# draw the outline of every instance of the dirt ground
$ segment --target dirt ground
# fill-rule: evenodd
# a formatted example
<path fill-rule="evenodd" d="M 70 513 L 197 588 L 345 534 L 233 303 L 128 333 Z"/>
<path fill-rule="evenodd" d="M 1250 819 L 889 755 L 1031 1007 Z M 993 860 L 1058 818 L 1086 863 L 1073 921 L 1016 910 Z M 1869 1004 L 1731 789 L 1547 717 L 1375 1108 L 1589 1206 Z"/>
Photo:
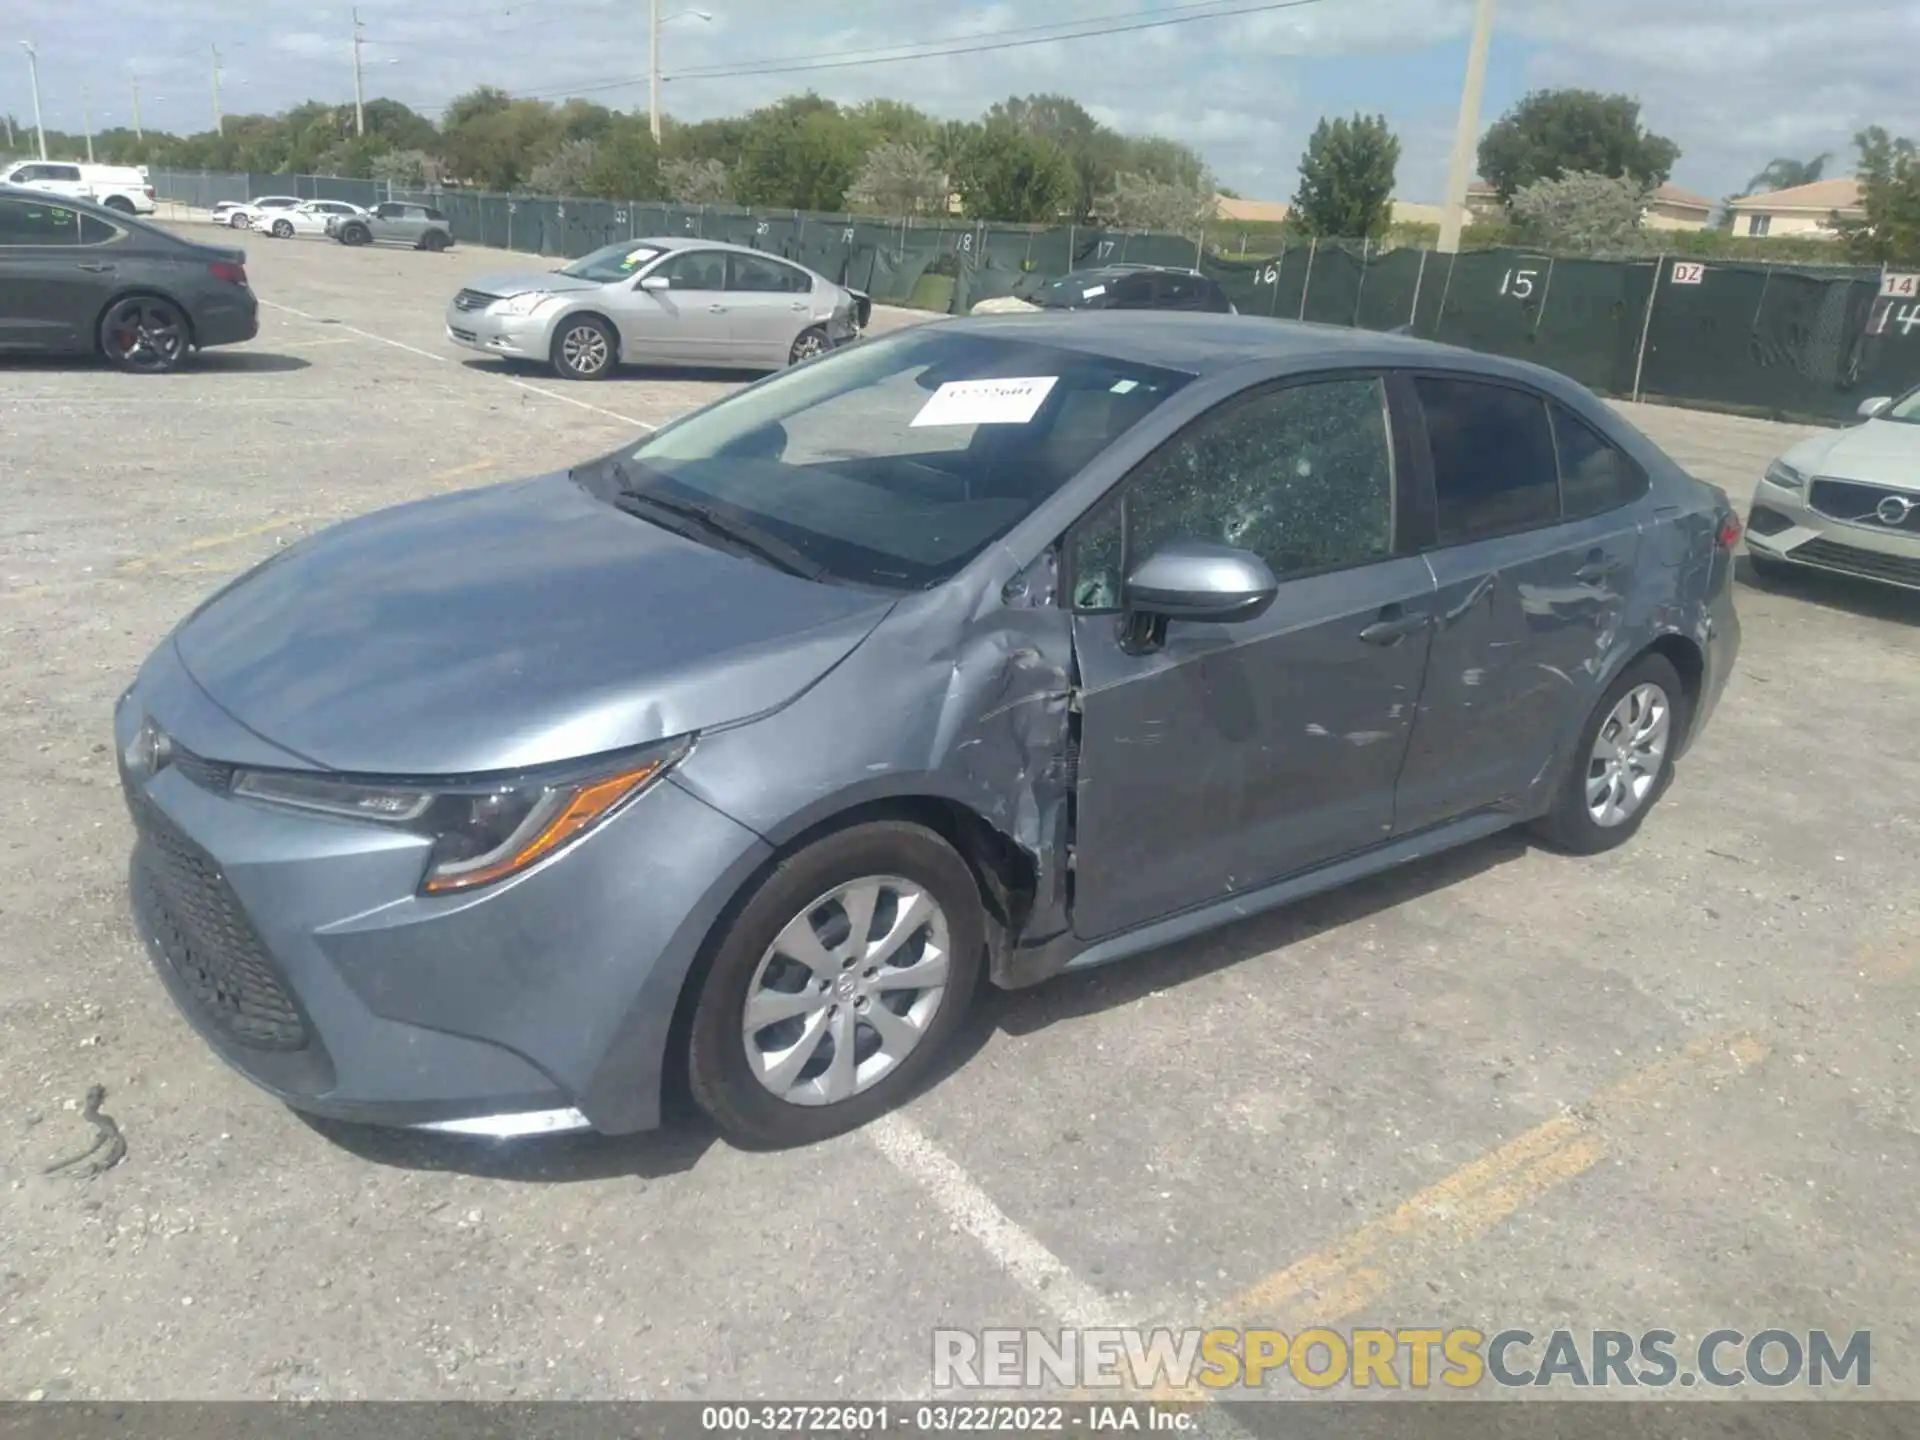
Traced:
<path fill-rule="evenodd" d="M 250 238 L 250 267 L 265 308 L 260 338 L 157 381 L 76 365 L 12 364 L 0 372 L 0 764 L 7 778 L 0 874 L 0 1398 L 912 1397 L 928 1393 L 934 1327 L 1205 1323 L 1672 1329 L 1685 1345 L 1712 1328 L 1873 1331 L 1873 1394 L 1920 1399 L 1920 1022 L 1919 599 L 1839 582 L 1741 589 L 1744 659 L 1718 716 L 1636 844 L 1596 860 L 1568 860 L 1505 836 L 1122 966 L 982 1003 L 942 1083 L 870 1130 L 797 1153 L 744 1153 L 688 1120 L 656 1135 L 493 1146 L 305 1123 L 220 1065 L 171 1009 L 124 917 L 127 825 L 110 750 L 110 707 L 148 649 L 219 580 L 328 521 L 426 493 L 560 468 L 729 389 L 732 378 L 634 373 L 590 387 L 504 371 L 445 342 L 441 307 L 463 278 L 527 261 L 468 248 L 442 256 Z M 1740 499 L 1795 431 L 1755 422 L 1628 406 L 1679 459 Z M 97 1081 L 129 1145 L 123 1164 L 90 1182 L 40 1172 L 91 1138 L 78 1106 Z"/>

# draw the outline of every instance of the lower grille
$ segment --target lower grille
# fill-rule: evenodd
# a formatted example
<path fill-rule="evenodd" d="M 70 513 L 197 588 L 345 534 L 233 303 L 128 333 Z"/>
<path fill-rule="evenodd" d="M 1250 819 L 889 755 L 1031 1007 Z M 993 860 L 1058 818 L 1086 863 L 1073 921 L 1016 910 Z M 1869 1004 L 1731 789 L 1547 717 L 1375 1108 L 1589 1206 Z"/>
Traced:
<path fill-rule="evenodd" d="M 449 326 L 449 333 L 456 339 L 472 343 L 478 340 L 476 332 L 462 328 Z"/>
<path fill-rule="evenodd" d="M 209 1022 L 241 1044 L 268 1050 L 299 1050 L 309 1042 L 304 1018 L 215 860 L 146 799 L 135 799 L 131 810 L 140 839 L 133 868 L 133 896 L 137 916 L 173 972 Z"/>
<path fill-rule="evenodd" d="M 1860 576 L 1920 588 L 1920 557 L 1906 557 L 1865 550 L 1818 538 L 1785 553 L 1788 559 Z"/>
<path fill-rule="evenodd" d="M 1816 478 L 1810 487 L 1809 502 L 1813 509 L 1832 518 L 1899 531 L 1920 534 L 1920 494 L 1865 484 Z M 1888 511 L 1894 518 L 1890 521 L 1878 512 L 1882 504 L 1891 501 Z"/>
<path fill-rule="evenodd" d="M 1790 518 L 1778 511 L 1762 505 L 1754 505 L 1748 519 L 1748 530 L 1763 537 L 1776 535 L 1794 527 Z"/>

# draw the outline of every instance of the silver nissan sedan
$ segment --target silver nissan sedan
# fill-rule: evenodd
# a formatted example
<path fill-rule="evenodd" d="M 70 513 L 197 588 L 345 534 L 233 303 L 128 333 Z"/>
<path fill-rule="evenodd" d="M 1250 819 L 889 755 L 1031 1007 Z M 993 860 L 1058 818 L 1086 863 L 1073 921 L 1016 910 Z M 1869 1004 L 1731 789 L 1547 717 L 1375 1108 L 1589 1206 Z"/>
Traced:
<path fill-rule="evenodd" d="M 620 363 L 770 370 L 809 359 L 856 339 L 871 310 L 869 299 L 795 263 L 742 246 L 683 237 L 624 240 L 551 271 L 512 272 L 481 277 L 456 293 L 446 312 L 447 335 L 456 345 L 499 357 L 547 363 L 562 379 L 605 379 Z"/>
<path fill-rule="evenodd" d="M 653 1127 L 676 1074 L 726 1133 L 761 1145 L 811 1141 L 866 1122 L 925 1083 L 982 982 L 1010 988 L 1125 958 L 1518 823 L 1580 855 L 1625 843 L 1647 819 L 1718 702 L 1740 643 L 1730 575 L 1741 528 L 1723 491 L 1692 478 L 1599 400 L 1553 372 L 1403 338 L 1238 317 L 1148 313 L 961 319 L 903 330 L 776 375 L 572 471 L 436 497 L 349 521 L 282 552 L 207 599 L 151 656 L 117 707 L 116 747 L 136 832 L 130 883 L 137 925 L 176 1004 L 227 1062 L 291 1105 L 334 1117 L 497 1136 Z"/>

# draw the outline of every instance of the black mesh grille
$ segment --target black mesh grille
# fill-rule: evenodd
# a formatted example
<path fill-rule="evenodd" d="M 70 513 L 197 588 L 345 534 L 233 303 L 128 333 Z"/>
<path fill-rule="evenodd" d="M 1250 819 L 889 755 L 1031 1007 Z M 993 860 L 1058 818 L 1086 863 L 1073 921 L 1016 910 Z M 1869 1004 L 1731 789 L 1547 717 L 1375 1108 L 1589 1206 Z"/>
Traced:
<path fill-rule="evenodd" d="M 457 310 L 468 312 L 484 309 L 499 297 L 469 289 L 462 289 L 455 296 L 454 305 Z"/>
<path fill-rule="evenodd" d="M 304 1020 L 239 902 L 214 860 L 147 800 L 135 798 L 131 809 L 140 840 L 133 869 L 133 891 L 136 913 L 176 977 L 210 1022 L 242 1044 L 262 1049 L 295 1050 L 305 1047 L 308 1037 Z"/>
<path fill-rule="evenodd" d="M 1808 542 L 1786 553 L 1790 559 L 1865 577 L 1890 581 L 1907 586 L 1920 587 L 1920 560 L 1861 549 L 1822 539 Z"/>
<path fill-rule="evenodd" d="M 1813 509 L 1830 517 L 1897 530 L 1920 533 L 1920 495 L 1871 485 L 1817 478 L 1811 485 L 1809 499 Z M 1890 524 L 1877 513 L 1879 505 L 1890 499 L 1897 502 L 1888 508 L 1896 515 L 1895 523 Z"/>
<path fill-rule="evenodd" d="M 235 767 L 219 762 L 205 759 L 175 745 L 172 749 L 167 763 L 196 786 L 222 794 L 231 788 Z"/>

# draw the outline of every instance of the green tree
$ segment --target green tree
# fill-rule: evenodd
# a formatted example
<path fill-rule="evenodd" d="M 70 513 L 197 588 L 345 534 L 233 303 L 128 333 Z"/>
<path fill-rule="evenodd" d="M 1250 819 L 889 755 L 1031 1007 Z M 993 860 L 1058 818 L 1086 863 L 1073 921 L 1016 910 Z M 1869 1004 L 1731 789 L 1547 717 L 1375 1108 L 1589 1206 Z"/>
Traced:
<path fill-rule="evenodd" d="M 1575 171 L 1560 177 L 1536 181 L 1517 192 L 1507 208 L 1523 239 L 1544 247 L 1584 254 L 1630 251 L 1635 248 L 1649 192 L 1633 177 L 1615 177 Z"/>
<path fill-rule="evenodd" d="M 748 126 L 746 117 L 728 117 L 688 124 L 675 123 L 669 116 L 663 123 L 662 159 L 674 161 L 693 161 L 716 160 L 729 167 L 738 157 L 745 143 Z"/>
<path fill-rule="evenodd" d="M 944 208 L 947 177 L 932 148 L 896 141 L 884 141 L 871 148 L 849 192 L 849 199 L 888 215 L 917 214 Z"/>
<path fill-rule="evenodd" d="M 1802 161 L 1789 158 L 1775 158 L 1748 182 L 1742 195 L 1750 195 L 1788 189 L 1814 183 L 1823 178 L 1830 153 L 1823 152 L 1810 160 Z"/>
<path fill-rule="evenodd" d="M 732 200 L 734 195 L 731 172 L 723 162 L 715 158 L 703 159 L 674 159 L 661 163 L 662 183 L 667 195 L 676 202 L 689 205 L 724 204 Z"/>
<path fill-rule="evenodd" d="M 1356 116 L 1319 121 L 1300 164 L 1300 181 L 1289 218 L 1302 233 L 1323 237 L 1368 238 L 1383 235 L 1389 226 L 1400 145 L 1383 116 Z"/>
<path fill-rule="evenodd" d="M 645 116 L 616 116 L 614 123 L 596 143 L 595 157 L 587 176 L 585 194 L 616 199 L 649 200 L 662 198 L 666 193 L 662 173 L 659 147 L 653 141 Z"/>
<path fill-rule="evenodd" d="M 1101 195 L 1109 190 L 1125 159 L 1126 139 L 1096 120 L 1078 101 L 1062 94 L 1035 94 L 995 103 L 983 118 L 986 127 L 1006 126 L 1058 151 L 1070 171 L 1070 188 L 1065 203 L 1073 220 L 1089 220 Z M 1152 167 L 1139 163 L 1131 168 L 1144 171 Z"/>
<path fill-rule="evenodd" d="M 908 103 L 889 99 L 873 99 L 851 108 L 846 114 L 861 135 L 863 144 L 870 149 L 881 144 L 892 143 L 922 149 L 934 146 L 942 125 L 919 108 Z"/>
<path fill-rule="evenodd" d="M 1037 223 L 1055 220 L 1072 202 L 1076 177 L 1069 159 L 1055 143 L 1025 132 L 1002 120 L 989 122 L 971 133 L 962 145 L 953 177 L 969 217 L 1019 223 Z"/>
<path fill-rule="evenodd" d="M 1479 147 L 1480 171 L 1505 203 L 1524 185 L 1574 172 L 1635 178 L 1649 191 L 1666 182 L 1681 151 L 1673 141 L 1644 129 L 1638 102 L 1624 95 L 1606 95 L 1578 88 L 1531 92 L 1488 130 Z"/>
<path fill-rule="evenodd" d="M 839 210 L 865 155 L 859 132 L 850 118 L 834 102 L 810 93 L 783 99 L 750 114 L 734 175 L 737 198 L 748 204 L 826 211 Z"/>
<path fill-rule="evenodd" d="M 482 87 L 450 103 L 443 129 L 442 151 L 450 175 L 461 182 L 493 190 L 511 190 L 524 183 L 534 168 L 558 148 L 561 136 L 553 107 L 542 101 L 510 98 L 490 87 Z"/>
<path fill-rule="evenodd" d="M 367 133 L 384 137 L 392 150 L 433 153 L 438 150 L 440 138 L 438 129 L 432 121 L 400 102 L 383 97 L 366 100 L 364 107 Z"/>
<path fill-rule="evenodd" d="M 1113 187 L 1095 203 L 1093 218 L 1111 229 L 1156 232 L 1197 236 L 1214 215 L 1217 201 L 1210 177 L 1203 172 L 1198 185 L 1171 183 L 1145 175 L 1125 171 L 1115 177 Z"/>
<path fill-rule="evenodd" d="M 590 139 L 571 139 L 562 141 L 554 153 L 530 169 L 525 188 L 537 194 L 560 196 L 582 196 L 588 193 L 589 179 L 597 163 L 597 142 Z"/>
<path fill-rule="evenodd" d="M 1855 171 L 1860 184 L 1864 221 L 1835 215 L 1834 220 L 1851 258 L 1866 263 L 1920 264 L 1920 156 L 1912 139 L 1892 137 L 1883 127 L 1874 126 L 1857 134 L 1858 160 Z"/>

